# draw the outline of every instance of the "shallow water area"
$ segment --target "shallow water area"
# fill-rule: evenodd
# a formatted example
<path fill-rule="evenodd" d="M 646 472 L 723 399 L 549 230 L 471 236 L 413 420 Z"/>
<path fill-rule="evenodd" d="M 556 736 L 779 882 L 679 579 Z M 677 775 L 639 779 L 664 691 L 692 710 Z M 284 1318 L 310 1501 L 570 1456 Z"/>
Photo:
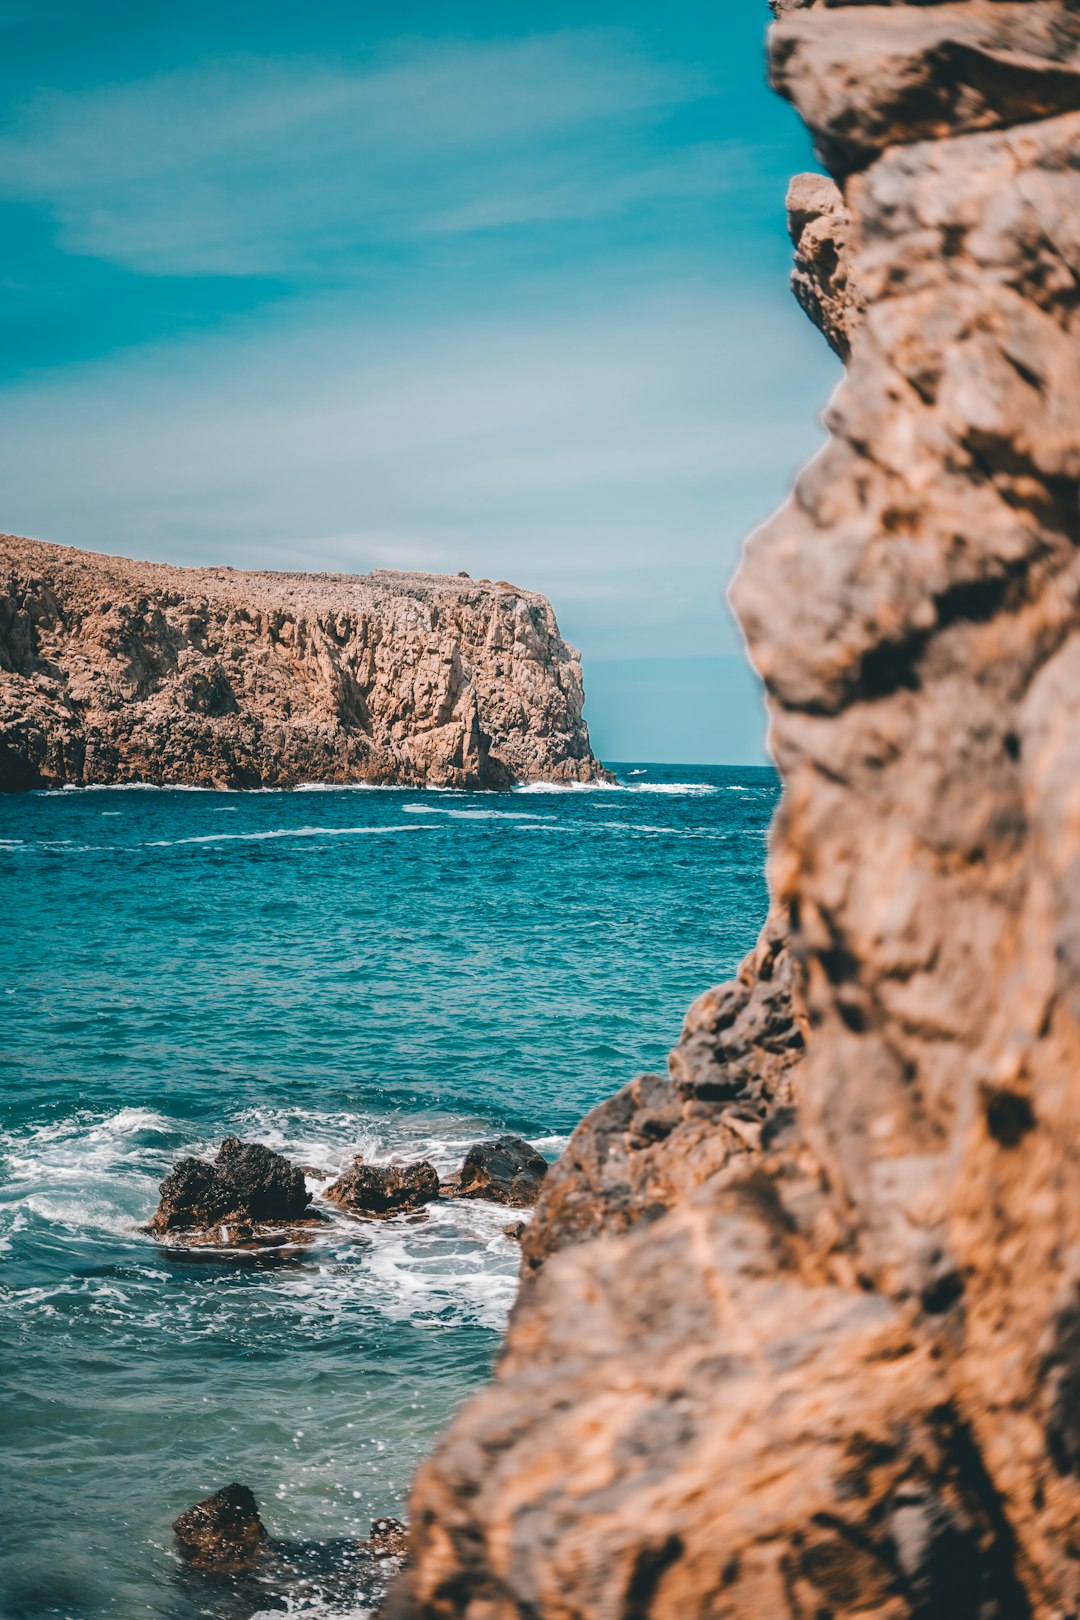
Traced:
<path fill-rule="evenodd" d="M 259 1255 L 158 1245 L 139 1229 L 155 1208 L 157 1184 L 182 1153 L 211 1154 L 226 1133 L 266 1143 L 320 1172 L 308 1184 L 320 1188 L 352 1158 L 427 1157 L 448 1174 L 474 1140 L 510 1129 L 554 1156 L 583 1112 L 642 1069 L 661 1067 L 690 999 L 736 967 L 764 914 L 764 835 L 779 794 L 773 771 L 624 766 L 614 788 L 532 787 L 501 795 L 315 788 L 270 794 L 91 789 L 0 800 L 0 866 L 8 915 L 1 948 L 0 1339 L 8 1391 L 0 1448 L 0 1616 L 249 1617 L 252 1595 L 180 1577 L 168 1527 L 180 1509 L 234 1478 L 252 1486 L 272 1535 L 304 1541 L 366 1535 L 373 1516 L 401 1512 L 411 1472 L 455 1407 L 484 1379 L 516 1288 L 517 1248 L 501 1231 L 513 1213 L 494 1205 L 449 1202 L 385 1222 L 357 1222 L 331 1207 L 309 1241 Z M 289 1594 L 292 1613 L 362 1614 L 362 1594 L 326 1588 Z"/>

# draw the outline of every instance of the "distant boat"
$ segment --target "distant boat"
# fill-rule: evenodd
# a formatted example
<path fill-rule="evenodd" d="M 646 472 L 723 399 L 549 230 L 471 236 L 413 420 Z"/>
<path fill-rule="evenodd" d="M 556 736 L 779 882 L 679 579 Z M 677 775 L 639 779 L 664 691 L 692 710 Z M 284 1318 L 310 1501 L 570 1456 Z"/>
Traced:
<path fill-rule="evenodd" d="M 634 769 L 627 773 L 631 776 L 639 776 L 648 774 L 647 769 L 641 768 L 643 769 Z"/>

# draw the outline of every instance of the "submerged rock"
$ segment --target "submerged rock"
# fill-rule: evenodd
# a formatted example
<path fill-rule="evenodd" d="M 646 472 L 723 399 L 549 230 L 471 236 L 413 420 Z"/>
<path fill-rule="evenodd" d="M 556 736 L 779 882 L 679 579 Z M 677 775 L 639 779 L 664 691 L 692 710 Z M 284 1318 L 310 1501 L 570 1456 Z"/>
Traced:
<path fill-rule="evenodd" d="M 220 1574 L 237 1574 L 252 1570 L 267 1554 L 270 1544 L 268 1535 L 259 1516 L 255 1497 L 248 1487 L 234 1482 L 183 1512 L 172 1525 L 180 1553 L 191 1567 Z"/>
<path fill-rule="evenodd" d="M 160 1186 L 160 1203 L 148 1226 L 155 1233 L 217 1233 L 224 1227 L 235 1227 L 234 1237 L 250 1237 L 256 1224 L 290 1222 L 304 1218 L 311 1200 L 301 1171 L 267 1146 L 226 1137 L 213 1163 L 192 1157 L 179 1160 Z"/>
<path fill-rule="evenodd" d="M 437 1198 L 440 1190 L 437 1171 L 428 1161 L 421 1161 L 407 1165 L 371 1166 L 359 1155 L 353 1163 L 326 1191 L 325 1196 L 350 1212 L 369 1216 L 382 1217 L 418 1209 Z"/>
<path fill-rule="evenodd" d="M 519 1208 L 530 1207 L 536 1203 L 549 1166 L 543 1156 L 527 1142 L 513 1134 L 478 1143 L 468 1150 L 457 1181 L 447 1184 L 443 1190 L 452 1197 L 483 1199 Z"/>

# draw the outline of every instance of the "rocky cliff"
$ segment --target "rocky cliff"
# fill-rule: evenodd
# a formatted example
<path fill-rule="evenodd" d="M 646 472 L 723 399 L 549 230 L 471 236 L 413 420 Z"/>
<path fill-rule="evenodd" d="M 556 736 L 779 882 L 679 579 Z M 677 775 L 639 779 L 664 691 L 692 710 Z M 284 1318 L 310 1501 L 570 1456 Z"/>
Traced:
<path fill-rule="evenodd" d="M 797 294 L 849 365 L 827 417 L 831 437 L 781 513 L 751 540 L 733 600 L 769 694 L 772 744 L 786 787 L 770 855 L 775 917 L 739 981 L 693 1008 L 669 1078 L 641 1080 L 585 1120 L 549 1181 L 526 1244 L 526 1276 L 493 1384 L 466 1407 L 417 1478 L 412 1500 L 411 1561 L 387 1612 L 427 1620 L 722 1620 L 837 1617 L 1064 1620 L 1080 1613 L 1080 169 L 1080 7 L 1055 0 L 872 4 L 778 0 L 770 50 L 774 83 L 799 107 L 842 191 L 818 176 L 792 188 Z"/>
<path fill-rule="evenodd" d="M 501 582 L 380 571 L 362 576 L 240 572 L 229 569 L 179 569 L 3 536 L 0 540 L 0 791 L 68 783 L 146 782 L 241 787 L 360 781 L 493 789 L 532 779 L 593 780 L 605 775 L 589 748 L 578 654 L 562 640 L 548 600 Z"/>

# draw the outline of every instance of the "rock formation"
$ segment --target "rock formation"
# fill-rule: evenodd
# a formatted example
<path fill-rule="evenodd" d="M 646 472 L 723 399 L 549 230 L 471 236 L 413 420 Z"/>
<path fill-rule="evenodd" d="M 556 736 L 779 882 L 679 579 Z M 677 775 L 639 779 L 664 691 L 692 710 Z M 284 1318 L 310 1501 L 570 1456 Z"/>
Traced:
<path fill-rule="evenodd" d="M 830 438 L 781 513 L 753 538 L 734 590 L 735 606 L 768 691 L 772 744 L 786 787 L 770 853 L 775 919 L 789 918 L 792 951 L 767 935 L 735 988 L 709 996 L 692 1012 L 668 1081 L 648 1077 L 593 1113 L 554 1172 L 523 1242 L 528 1270 L 493 1383 L 465 1408 L 415 1480 L 409 1566 L 385 1609 L 396 1620 L 732 1620 L 833 1617 L 1065 1620 L 1080 1610 L 1080 553 L 1080 11 L 1063 0 L 856 4 L 777 0 L 771 54 L 775 84 L 797 104 L 844 196 L 807 181 L 792 196 L 802 301 L 848 358 L 848 374 L 827 414 Z"/>
<path fill-rule="evenodd" d="M 186 1562 L 195 1569 L 220 1574 L 235 1574 L 251 1570 L 259 1564 L 269 1551 L 269 1538 L 259 1515 L 255 1497 L 248 1487 L 234 1482 L 181 1513 L 172 1526 L 178 1550 Z"/>
<path fill-rule="evenodd" d="M 182 1513 L 173 1524 L 177 1552 L 182 1560 L 180 1573 L 194 1612 L 205 1613 L 208 1598 L 214 1612 L 246 1619 L 258 1612 L 365 1612 L 384 1595 L 387 1579 L 400 1564 L 406 1541 L 404 1527 L 397 1519 L 381 1518 L 372 1521 L 369 1536 L 361 1540 L 342 1538 L 319 1542 L 290 1541 L 271 1537 L 262 1522 L 253 1492 L 244 1485 L 232 1483 Z"/>
<path fill-rule="evenodd" d="M 376 1166 L 367 1163 L 358 1156 L 344 1173 L 325 1191 L 325 1196 L 351 1213 L 369 1216 L 388 1216 L 420 1208 L 438 1197 L 440 1189 L 438 1173 L 428 1161 L 422 1161 L 407 1165 Z"/>
<path fill-rule="evenodd" d="M 497 788 L 534 778 L 589 781 L 607 776 L 589 748 L 578 654 L 563 641 L 547 599 L 501 582 L 378 571 L 364 576 L 249 573 L 136 562 L 0 535 L 0 792 L 51 785 L 143 782 L 228 787 L 287 786 L 310 780 Z"/>
<path fill-rule="evenodd" d="M 232 1238 L 249 1237 L 256 1226 L 298 1222 L 309 1214 L 310 1196 L 301 1171 L 267 1146 L 225 1138 L 213 1163 L 193 1157 L 182 1158 L 159 1186 L 160 1203 L 147 1228 L 153 1234 L 218 1239 L 225 1228 Z"/>
<path fill-rule="evenodd" d="M 487 1200 L 517 1208 L 527 1208 L 536 1203 L 548 1170 L 547 1160 L 530 1144 L 514 1134 L 474 1144 L 468 1151 L 456 1180 L 443 1186 L 444 1193 L 458 1198 Z"/>

